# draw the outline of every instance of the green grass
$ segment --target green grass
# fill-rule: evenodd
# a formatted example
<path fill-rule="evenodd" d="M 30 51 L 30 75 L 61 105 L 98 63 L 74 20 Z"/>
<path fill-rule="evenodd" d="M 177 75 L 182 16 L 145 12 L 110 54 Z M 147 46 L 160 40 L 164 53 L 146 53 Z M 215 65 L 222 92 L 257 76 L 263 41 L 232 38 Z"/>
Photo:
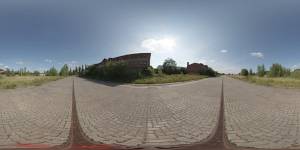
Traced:
<path fill-rule="evenodd" d="M 287 77 L 280 77 L 276 78 L 266 77 L 248 76 L 249 77 L 241 76 L 233 76 L 233 78 L 245 81 L 252 83 L 253 83 L 261 85 L 277 87 L 294 88 L 300 88 L 300 79 Z"/>
<path fill-rule="evenodd" d="M 135 80 L 131 83 L 138 84 L 155 84 L 168 83 L 181 82 L 188 81 L 197 80 L 205 78 L 207 78 L 207 76 L 200 75 L 182 74 L 167 75 L 163 74 L 155 74 L 157 75 L 153 75 L 155 76 L 139 79 Z"/>
<path fill-rule="evenodd" d="M 10 77 L 4 76 L 0 76 L 0 89 L 13 89 L 19 87 L 36 86 L 38 86 L 44 83 L 52 81 L 55 81 L 62 78 L 63 77 L 55 76 L 16 76 Z"/>

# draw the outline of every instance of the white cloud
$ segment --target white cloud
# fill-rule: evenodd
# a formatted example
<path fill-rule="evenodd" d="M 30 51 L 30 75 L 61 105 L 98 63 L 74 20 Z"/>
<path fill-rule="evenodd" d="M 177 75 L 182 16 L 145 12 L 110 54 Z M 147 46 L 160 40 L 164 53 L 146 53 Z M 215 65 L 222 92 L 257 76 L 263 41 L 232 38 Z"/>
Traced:
<path fill-rule="evenodd" d="M 291 68 L 292 70 L 299 69 L 300 69 L 300 64 L 295 64 L 297 65 L 293 65 Z"/>
<path fill-rule="evenodd" d="M 250 55 L 257 58 L 263 59 L 264 58 L 264 54 L 261 52 L 251 52 Z"/>
<path fill-rule="evenodd" d="M 44 61 L 48 63 L 52 63 L 54 61 L 50 59 L 45 59 Z"/>
<path fill-rule="evenodd" d="M 3 66 L 5 64 L 1 63 L 0 62 L 0 66 Z"/>
<path fill-rule="evenodd" d="M 142 40 L 141 47 L 142 47 L 148 50 L 153 51 L 159 51 L 157 52 L 168 51 L 172 50 L 176 47 L 177 43 L 176 45 L 176 40 L 172 38 L 165 38 L 159 39 L 149 38 L 151 39 L 147 39 L 143 41 Z"/>
<path fill-rule="evenodd" d="M 24 62 L 22 61 L 17 61 L 16 64 L 19 65 L 24 65 Z"/>
<path fill-rule="evenodd" d="M 5 69 L 9 68 L 9 66 L 4 66 Z"/>
<path fill-rule="evenodd" d="M 219 51 L 222 53 L 227 53 L 229 51 L 225 49 L 224 49 Z"/>

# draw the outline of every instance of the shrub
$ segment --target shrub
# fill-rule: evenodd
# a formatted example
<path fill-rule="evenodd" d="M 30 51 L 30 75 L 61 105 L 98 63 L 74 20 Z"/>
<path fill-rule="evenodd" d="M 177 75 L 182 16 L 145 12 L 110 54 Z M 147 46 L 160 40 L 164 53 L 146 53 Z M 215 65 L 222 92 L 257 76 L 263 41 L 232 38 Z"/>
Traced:
<path fill-rule="evenodd" d="M 102 66 L 92 65 L 87 67 L 85 73 L 85 75 L 93 78 L 96 78 L 104 80 L 119 81 L 125 82 L 130 81 L 143 76 L 143 72 L 144 73 L 148 75 L 152 74 L 152 69 L 148 68 L 144 69 L 146 70 L 141 71 L 130 69 L 128 67 L 127 63 L 123 62 L 124 61 L 120 61 L 118 62 L 107 62 L 103 65 Z"/>
<path fill-rule="evenodd" d="M 199 71 L 199 72 L 200 75 L 204 75 L 212 77 L 215 77 L 217 74 L 218 73 L 211 68 L 209 66 L 207 69 L 203 69 Z"/>
<path fill-rule="evenodd" d="M 249 74 L 247 69 L 242 69 L 240 73 L 240 75 L 244 76 L 248 76 L 248 74 Z"/>
<path fill-rule="evenodd" d="M 103 74 L 106 79 L 110 79 L 117 80 L 127 78 L 128 73 L 127 70 L 127 64 L 123 62 L 119 61 L 121 62 L 107 62 L 101 69 L 101 70 Z"/>
<path fill-rule="evenodd" d="M 179 69 L 181 74 L 187 74 L 187 71 L 185 67 L 180 67 Z"/>
<path fill-rule="evenodd" d="M 154 69 L 151 67 L 146 67 L 148 68 L 144 68 L 141 73 L 142 73 L 143 76 L 153 76 L 154 73 Z"/>

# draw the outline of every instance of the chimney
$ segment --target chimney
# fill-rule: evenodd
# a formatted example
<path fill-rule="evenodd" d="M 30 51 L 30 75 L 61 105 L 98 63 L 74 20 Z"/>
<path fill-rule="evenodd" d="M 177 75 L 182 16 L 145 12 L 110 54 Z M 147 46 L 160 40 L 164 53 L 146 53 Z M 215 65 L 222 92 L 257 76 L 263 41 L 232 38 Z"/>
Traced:
<path fill-rule="evenodd" d="M 189 62 L 187 62 L 187 68 L 189 66 Z"/>

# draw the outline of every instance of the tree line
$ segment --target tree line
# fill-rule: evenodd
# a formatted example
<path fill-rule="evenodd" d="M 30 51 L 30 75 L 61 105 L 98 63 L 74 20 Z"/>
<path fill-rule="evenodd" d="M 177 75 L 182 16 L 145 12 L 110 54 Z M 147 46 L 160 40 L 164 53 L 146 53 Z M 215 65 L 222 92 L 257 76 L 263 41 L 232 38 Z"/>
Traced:
<path fill-rule="evenodd" d="M 57 70 L 54 66 L 49 69 L 49 70 L 42 72 L 36 70 L 34 71 L 28 71 L 26 67 L 18 69 L 19 70 L 7 69 L 6 68 L 5 74 L 8 76 L 17 76 L 15 75 L 22 76 L 38 76 L 42 75 L 49 76 L 62 76 L 79 75 L 84 75 L 88 66 L 86 65 L 77 66 L 74 68 L 73 69 L 66 64 L 65 65 L 64 64 L 60 70 Z"/>
<path fill-rule="evenodd" d="M 274 63 L 269 69 L 270 70 L 266 70 L 264 65 L 258 65 L 257 67 L 257 71 L 256 73 L 251 70 L 253 69 L 244 69 L 246 68 L 241 69 L 240 75 L 244 76 L 255 75 L 261 77 L 295 77 L 300 77 L 300 70 L 298 69 L 291 71 L 291 69 L 287 68 L 282 65 L 278 63 Z"/>

